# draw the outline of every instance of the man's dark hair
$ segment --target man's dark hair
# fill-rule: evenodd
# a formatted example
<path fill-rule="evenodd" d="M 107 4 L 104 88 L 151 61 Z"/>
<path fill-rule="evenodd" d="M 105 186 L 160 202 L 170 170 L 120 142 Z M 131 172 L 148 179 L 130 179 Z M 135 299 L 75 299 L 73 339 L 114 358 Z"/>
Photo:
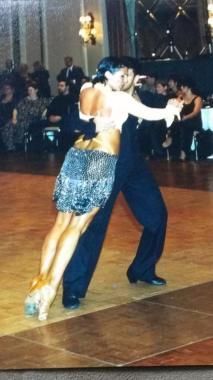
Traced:
<path fill-rule="evenodd" d="M 135 58 L 130 56 L 123 56 L 122 58 L 121 56 L 122 63 L 123 61 L 124 66 L 130 69 L 134 69 L 133 70 L 135 74 L 136 75 L 140 73 L 141 71 L 140 64 L 138 60 L 138 59 Z"/>
<path fill-rule="evenodd" d="M 58 84 L 60 82 L 65 82 L 66 86 L 70 85 L 69 84 L 69 83 L 65 78 L 64 80 L 64 76 L 63 76 L 59 74 L 58 76 L 57 74 L 57 80 Z"/>

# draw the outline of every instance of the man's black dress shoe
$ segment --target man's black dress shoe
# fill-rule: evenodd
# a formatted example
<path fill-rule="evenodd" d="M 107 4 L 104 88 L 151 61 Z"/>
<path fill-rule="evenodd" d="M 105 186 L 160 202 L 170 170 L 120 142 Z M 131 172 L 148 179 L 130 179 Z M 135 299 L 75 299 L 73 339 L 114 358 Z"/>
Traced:
<path fill-rule="evenodd" d="M 66 291 L 64 291 L 62 299 L 62 302 L 65 308 L 68 309 L 72 310 L 76 309 L 80 307 L 80 302 L 78 298 L 74 295 L 70 294 Z"/>
<path fill-rule="evenodd" d="M 151 278 L 148 279 L 144 278 L 137 278 L 136 275 L 134 275 L 130 269 L 128 269 L 127 274 L 128 279 L 130 283 L 137 283 L 138 281 L 142 281 L 147 283 L 151 285 L 160 286 L 166 285 L 166 280 L 155 275 Z"/>
<path fill-rule="evenodd" d="M 165 279 L 162 278 L 157 276 L 155 276 L 151 279 L 147 279 L 141 280 L 151 285 L 160 286 L 166 285 L 166 283 L 167 283 Z"/>

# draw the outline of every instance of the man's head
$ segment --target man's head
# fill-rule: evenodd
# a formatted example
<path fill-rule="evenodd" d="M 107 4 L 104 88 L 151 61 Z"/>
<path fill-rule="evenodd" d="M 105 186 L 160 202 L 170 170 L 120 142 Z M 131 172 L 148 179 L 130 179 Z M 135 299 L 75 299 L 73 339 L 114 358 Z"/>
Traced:
<path fill-rule="evenodd" d="M 168 86 L 167 81 L 162 79 L 158 79 L 157 81 L 156 79 L 156 83 L 155 85 L 156 89 L 156 93 L 160 95 L 167 95 Z"/>
<path fill-rule="evenodd" d="M 38 71 L 42 69 L 43 68 L 40 62 L 41 61 L 35 61 L 33 64 L 33 69 L 34 71 Z"/>
<path fill-rule="evenodd" d="M 151 87 L 155 87 L 156 80 L 158 79 L 156 74 L 151 72 L 147 74 L 146 80 L 146 84 Z"/>
<path fill-rule="evenodd" d="M 179 79 L 175 74 L 173 74 L 169 76 L 168 81 L 168 88 L 173 91 L 177 91 L 178 87 Z"/>
<path fill-rule="evenodd" d="M 12 59 L 7 59 L 5 62 L 5 66 L 7 70 L 11 70 L 13 67 L 13 63 Z"/>
<path fill-rule="evenodd" d="M 125 78 L 125 82 L 123 87 L 122 90 L 128 92 L 130 92 L 135 89 L 134 88 L 139 78 L 139 69 L 140 71 L 138 60 L 132 57 L 128 57 L 126 56 L 122 58 L 122 61 L 124 65 L 128 70 L 127 76 Z"/>
<path fill-rule="evenodd" d="M 14 94 L 15 90 L 14 85 L 13 83 L 9 81 L 5 81 L 2 88 L 2 92 L 3 96 L 12 96 Z"/>
<path fill-rule="evenodd" d="M 66 81 L 60 78 L 58 78 L 58 82 L 57 86 L 58 94 L 61 95 L 67 95 L 69 91 L 69 87 Z"/>
<path fill-rule="evenodd" d="M 65 56 L 67 57 L 64 57 L 64 63 L 67 68 L 72 66 L 73 62 L 73 58 L 69 56 Z"/>

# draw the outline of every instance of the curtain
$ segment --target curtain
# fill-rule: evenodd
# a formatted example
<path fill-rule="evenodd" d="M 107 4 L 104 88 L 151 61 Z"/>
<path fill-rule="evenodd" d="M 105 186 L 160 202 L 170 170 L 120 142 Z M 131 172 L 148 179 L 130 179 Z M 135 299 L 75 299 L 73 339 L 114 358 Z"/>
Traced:
<path fill-rule="evenodd" d="M 135 21 L 135 4 L 136 0 L 125 0 L 126 7 L 127 13 L 128 23 L 129 29 L 129 33 L 130 45 L 131 53 L 130 55 L 134 57 L 136 56 L 136 40 Z"/>
<path fill-rule="evenodd" d="M 106 0 L 106 7 L 107 19 L 108 29 L 109 47 L 110 55 L 122 56 L 123 55 L 131 55 L 131 45 L 129 35 L 128 22 L 126 5 L 125 4 L 125 0 Z"/>

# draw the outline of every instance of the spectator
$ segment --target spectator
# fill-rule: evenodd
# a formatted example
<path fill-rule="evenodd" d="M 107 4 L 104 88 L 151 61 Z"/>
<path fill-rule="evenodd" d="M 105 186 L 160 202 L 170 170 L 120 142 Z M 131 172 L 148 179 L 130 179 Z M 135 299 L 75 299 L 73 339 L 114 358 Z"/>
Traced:
<path fill-rule="evenodd" d="M 14 124 L 16 120 L 16 116 L 15 107 L 16 106 L 15 91 L 13 84 L 10 82 L 5 82 L 3 86 L 1 99 L 0 100 L 0 130 L 1 144 L 1 148 L 6 151 L 11 151 L 15 150 L 14 141 Z"/>
<path fill-rule="evenodd" d="M 58 76 L 68 83 L 69 85 L 69 89 L 70 95 L 75 96 L 77 101 L 80 92 L 80 89 L 82 84 L 82 80 L 85 76 L 83 71 L 82 68 L 73 64 L 73 58 L 69 56 L 68 56 L 64 58 L 65 67 L 61 70 Z"/>
<path fill-rule="evenodd" d="M 149 121 L 143 120 L 138 131 L 138 135 L 140 143 L 141 151 L 147 158 L 151 157 L 156 159 L 164 157 L 165 153 L 163 149 L 162 144 L 165 139 L 166 131 L 167 129 L 164 121 Z M 164 108 L 166 105 L 168 100 L 167 89 L 167 82 L 162 79 L 155 79 L 155 92 L 147 91 L 140 93 L 141 97 L 143 103 L 152 107 L 160 108 Z"/>
<path fill-rule="evenodd" d="M 35 81 L 38 85 L 39 95 L 40 97 L 49 98 L 51 95 L 50 87 L 49 82 L 49 73 L 39 61 L 35 61 L 33 64 L 33 71 L 30 75 L 30 76 L 34 82 Z"/>
<path fill-rule="evenodd" d="M 180 81 L 181 96 L 183 100 L 183 108 L 181 112 L 181 120 L 173 123 L 171 129 L 170 140 L 167 145 L 171 145 L 171 151 L 175 157 L 179 158 L 181 161 L 185 161 L 186 159 L 190 159 L 191 147 L 193 137 L 193 133 L 196 131 L 201 132 L 202 128 L 201 109 L 203 104 L 202 99 L 199 95 L 194 82 L 191 78 L 186 78 Z M 164 144 L 165 146 L 166 140 Z"/>
<path fill-rule="evenodd" d="M 27 96 L 18 103 L 16 109 L 17 113 L 17 117 L 14 136 L 14 140 L 16 147 L 18 150 L 23 148 L 24 140 L 24 133 L 32 128 L 36 128 L 42 118 L 42 116 L 50 101 L 46 98 L 40 98 L 38 95 L 38 87 L 37 83 L 33 82 L 29 82 L 27 85 Z"/>
<path fill-rule="evenodd" d="M 169 76 L 168 81 L 168 94 L 169 98 L 174 98 L 179 96 L 180 94 L 179 81 L 181 80 L 174 74 L 173 74 Z"/>
<path fill-rule="evenodd" d="M 31 125 L 30 131 L 32 135 L 32 138 L 34 142 L 34 147 L 36 150 L 40 149 L 42 140 L 42 132 L 45 127 L 54 126 L 59 126 L 61 130 L 61 137 L 60 146 L 64 146 L 66 139 L 66 131 L 64 128 L 64 119 L 76 108 L 75 98 L 69 94 L 69 87 L 67 82 L 62 78 L 58 76 L 58 82 L 57 86 L 58 90 L 58 95 L 53 98 L 51 102 L 47 107 L 46 118 L 39 123 L 35 125 Z"/>
<path fill-rule="evenodd" d="M 16 93 L 17 99 L 20 100 L 27 96 L 27 83 L 31 81 L 30 76 L 28 70 L 28 65 L 24 63 L 21 63 L 18 67 L 15 73 L 14 78 L 14 82 Z"/>

